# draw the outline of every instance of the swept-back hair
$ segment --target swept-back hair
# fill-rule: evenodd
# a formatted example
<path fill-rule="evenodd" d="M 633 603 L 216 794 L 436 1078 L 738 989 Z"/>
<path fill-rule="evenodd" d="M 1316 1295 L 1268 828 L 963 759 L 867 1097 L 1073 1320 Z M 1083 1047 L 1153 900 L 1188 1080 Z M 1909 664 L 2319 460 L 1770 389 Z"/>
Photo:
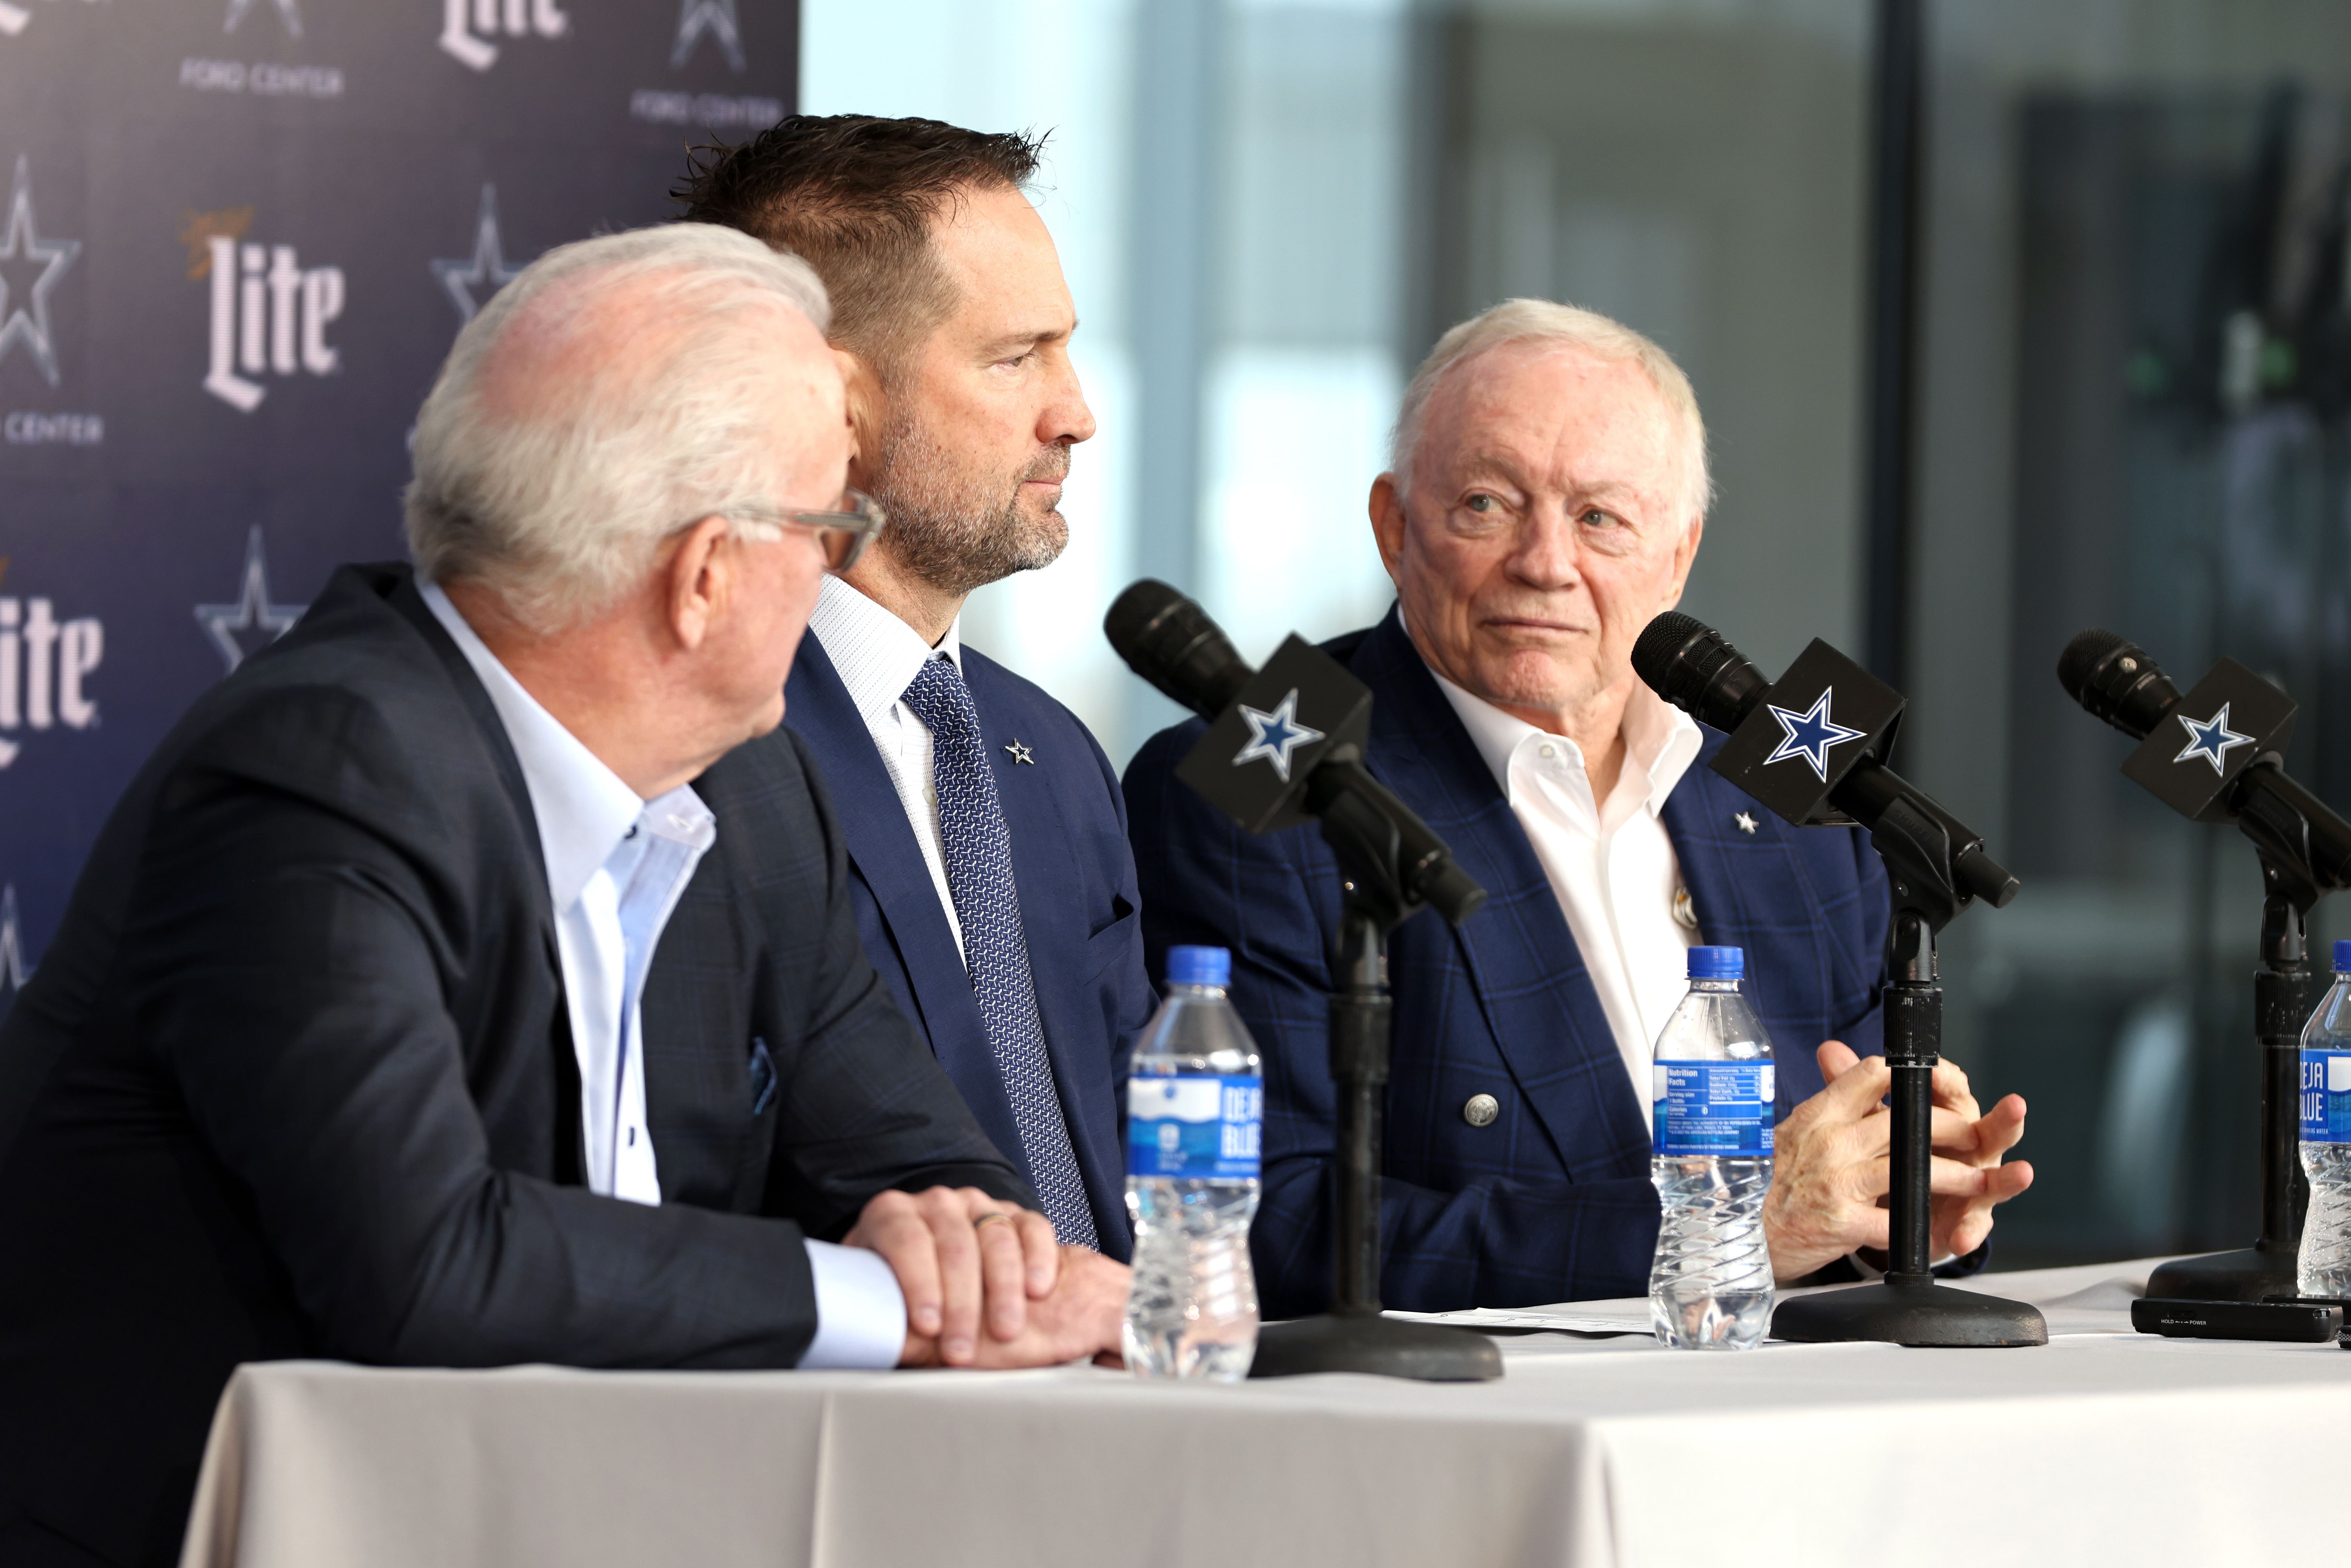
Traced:
<path fill-rule="evenodd" d="M 1684 431 L 1684 496 L 1688 498 L 1684 525 L 1705 516 L 1713 497 L 1705 429 L 1696 396 L 1687 378 L 1669 354 L 1649 339 L 1609 318 L 1578 307 L 1537 298 L 1511 298 L 1447 330 L 1416 371 L 1405 392 L 1393 438 L 1391 466 L 1400 488 L 1408 488 L 1410 470 L 1431 397 L 1438 382 L 1452 370 L 1488 351 L 1510 343 L 1534 341 L 1573 347 L 1604 361 L 1637 363 Z"/>
<path fill-rule="evenodd" d="M 418 417 L 403 511 L 410 553 L 421 578 L 480 581 L 517 617 L 542 632 L 599 612 L 640 582 L 669 533 L 707 516 L 727 516 L 738 533 L 768 535 L 774 527 L 733 517 L 776 510 L 774 432 L 758 423 L 773 406 L 762 393 L 777 374 L 771 345 L 741 327 L 758 313 L 789 310 L 824 330 L 829 312 L 824 287 L 806 263 L 727 228 L 675 224 L 596 237 L 548 251 L 492 298 L 459 334 Z M 538 339 L 611 337 L 611 348 L 579 383 L 538 390 L 522 412 L 488 409 L 481 394 L 484 371 L 517 328 Z"/>
<path fill-rule="evenodd" d="M 688 221 L 726 225 L 804 257 L 824 280 L 833 304 L 832 341 L 867 360 L 886 381 L 893 378 L 907 349 L 935 329 L 955 308 L 954 291 L 931 239 L 936 217 L 968 189 L 1023 188 L 1035 173 L 1044 139 L 1021 132 L 978 132 L 929 119 L 790 116 L 745 144 L 697 148 L 683 183 L 672 192 Z"/>

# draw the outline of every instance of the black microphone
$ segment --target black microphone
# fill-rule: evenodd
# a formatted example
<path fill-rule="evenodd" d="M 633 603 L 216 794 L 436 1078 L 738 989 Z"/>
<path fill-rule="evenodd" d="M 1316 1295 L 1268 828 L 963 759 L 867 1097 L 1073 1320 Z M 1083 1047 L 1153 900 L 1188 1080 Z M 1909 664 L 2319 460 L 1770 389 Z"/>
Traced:
<path fill-rule="evenodd" d="M 2087 711 L 2142 743 L 2125 762 L 2122 771 L 2184 815 L 2201 821 L 2237 823 L 2264 852 L 2308 873 L 2322 890 L 2351 886 L 2351 826 L 2310 791 L 2283 772 L 2282 758 L 2297 709 L 2290 698 L 2245 665 L 2225 657 L 2185 696 L 2143 649 L 2107 630 L 2091 628 L 2074 637 L 2061 654 L 2057 673 L 2063 689 Z"/>
<path fill-rule="evenodd" d="M 1635 641 L 1631 662 L 1641 679 L 1662 697 L 1730 737 L 1711 764 L 1715 770 L 1798 826 L 1848 820 L 1876 833 L 1890 809 L 1923 816 L 1949 837 L 1954 890 L 1961 905 L 1971 896 L 2002 908 L 2015 897 L 2019 882 L 1983 851 L 1983 840 L 1882 760 L 1903 702 L 1899 695 L 1817 639 L 1775 685 L 1719 632 L 1689 615 L 1668 612 L 1653 619 Z M 1839 700 L 1851 725 L 1836 721 Z"/>
<path fill-rule="evenodd" d="M 1252 671 L 1203 608 L 1164 581 L 1144 579 L 1124 590 L 1105 615 L 1104 634 L 1131 668 L 1163 694 L 1209 721 L 1208 731 L 1178 766 L 1176 776 L 1253 834 L 1319 820 L 1344 823 L 1356 842 L 1377 842 L 1400 873 L 1402 890 L 1414 904 L 1429 904 L 1456 925 L 1484 904 L 1486 893 L 1454 862 L 1449 849 L 1405 804 L 1364 768 L 1372 694 L 1344 665 L 1292 634 L 1261 670 Z"/>

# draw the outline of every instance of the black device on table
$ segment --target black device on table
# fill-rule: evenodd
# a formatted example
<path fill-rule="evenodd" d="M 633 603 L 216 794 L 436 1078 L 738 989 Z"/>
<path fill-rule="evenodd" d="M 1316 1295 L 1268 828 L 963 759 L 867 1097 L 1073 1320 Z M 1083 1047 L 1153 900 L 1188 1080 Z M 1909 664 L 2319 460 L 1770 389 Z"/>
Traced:
<path fill-rule="evenodd" d="M 2146 1297 L 2133 1301 L 2131 1313 L 2133 1326 L 2138 1333 L 2177 1337 L 2322 1343 L 2343 1334 L 2345 1324 L 2344 1304 L 2335 1300 L 2283 1299 L 2245 1301 Z"/>

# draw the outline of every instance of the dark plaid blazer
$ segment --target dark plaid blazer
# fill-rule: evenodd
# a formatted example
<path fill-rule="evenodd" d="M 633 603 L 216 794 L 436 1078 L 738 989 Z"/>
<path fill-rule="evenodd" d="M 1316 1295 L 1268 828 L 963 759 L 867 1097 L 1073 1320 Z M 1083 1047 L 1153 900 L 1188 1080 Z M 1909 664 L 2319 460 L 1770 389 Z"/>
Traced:
<path fill-rule="evenodd" d="M 795 741 L 782 731 L 737 749 L 696 781 L 718 831 L 664 934 L 643 999 L 648 1107 L 665 1201 L 654 1207 L 594 1196 L 580 1184 L 577 1080 L 548 887 L 527 788 L 487 695 L 399 567 L 341 570 L 297 629 L 199 700 L 159 748 L 109 821 L 46 959 L 0 1030 L 0 1561 L 172 1562 L 214 1404 L 236 1363 L 298 1355 L 445 1366 L 540 1361 L 587 1366 L 791 1367 L 817 1326 L 804 1235 L 837 1238 L 883 1188 L 970 1184 L 1033 1207 L 1034 1195 L 984 1136 L 861 953 L 838 829 Z"/>
<path fill-rule="evenodd" d="M 1499 787 L 1392 612 L 1377 627 L 1324 644 L 1375 693 L 1369 767 L 1445 839 L 1489 901 L 1457 932 L 1426 910 L 1393 936 L 1394 1069 L 1385 1105 L 1383 1301 L 1393 1307 L 1430 1311 L 1639 1295 L 1646 1291 L 1659 1209 L 1649 1178 L 1649 1124 L 1552 889 Z M 1204 727 L 1196 720 L 1147 742 L 1125 775 L 1152 963 L 1172 944 L 1207 943 L 1234 950 L 1233 998 L 1266 1057 L 1265 1195 L 1251 1242 L 1267 1315 L 1299 1316 L 1328 1304 L 1332 1253 L 1327 1192 L 1336 1113 L 1327 1060 L 1326 1002 L 1340 891 L 1332 856 L 1311 826 L 1249 838 L 1173 776 Z M 1823 1087 L 1813 1048 L 1834 1037 L 1866 1053 L 1883 1051 L 1878 997 L 1889 896 L 1881 862 L 1858 830 L 1791 828 L 1704 765 L 1723 738 L 1713 732 L 1663 810 L 1706 942 L 1746 948 L 1750 990 L 1778 1050 L 1779 1116 Z M 1469 1125 L 1463 1108 L 1477 1094 L 1492 1095 L 1500 1112 L 1489 1125 Z M 1734 820 L 1743 810 L 1758 824 L 1750 835 Z"/>
<path fill-rule="evenodd" d="M 1134 1044 L 1158 1005 L 1144 967 L 1135 873 L 1117 774 L 1081 720 L 1045 692 L 967 645 L 961 665 L 979 717 L 1007 823 L 1018 894 L 1053 1078 L 1103 1250 L 1122 1261 L 1131 1254 L 1119 1098 Z M 913 829 L 872 738 L 819 638 L 805 639 L 787 685 L 786 724 L 799 736 L 837 797 L 850 863 L 852 896 L 868 956 L 997 1146 L 1026 1172 L 1026 1156 L 973 988 Z M 1031 761 L 1019 762 L 1008 747 L 1017 741 Z"/>

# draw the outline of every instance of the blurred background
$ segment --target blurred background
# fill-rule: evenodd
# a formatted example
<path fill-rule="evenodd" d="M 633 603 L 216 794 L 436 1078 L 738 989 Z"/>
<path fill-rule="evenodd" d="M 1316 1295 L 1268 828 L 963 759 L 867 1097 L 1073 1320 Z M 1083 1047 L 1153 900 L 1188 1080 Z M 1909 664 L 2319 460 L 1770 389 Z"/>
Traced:
<path fill-rule="evenodd" d="M 1911 695 L 1897 765 L 1982 832 L 2025 884 L 2009 910 L 1971 912 L 1944 936 L 1949 1049 L 1986 1092 L 2026 1095 L 2038 1185 L 2002 1213 L 2005 1267 L 2250 1243 L 2255 1229 L 2257 1071 L 2249 1019 L 2260 883 L 2241 838 L 2175 820 L 2116 772 L 2129 743 L 2073 708 L 2053 678 L 2057 652 L 2077 630 L 2105 624 L 2146 645 L 2185 686 L 2222 653 L 2270 674 L 2303 706 L 2290 769 L 2351 810 L 2351 5 L 2318 0 L 644 0 L 646 68 L 629 77 L 628 180 L 696 133 L 739 137 L 761 101 L 1050 132 L 1039 197 L 1081 309 L 1078 361 L 1102 433 L 1075 455 L 1064 560 L 977 597 L 964 634 L 1070 703 L 1121 761 L 1175 712 L 1115 663 L 1098 630 L 1108 600 L 1142 572 L 1196 592 L 1258 659 L 1290 630 L 1322 637 L 1373 621 L 1390 599 L 1363 513 L 1405 377 L 1444 327 L 1510 295 L 1548 295 L 1614 315 L 1661 341 L 1690 372 L 1708 419 L 1720 494 L 1686 604 L 1774 674 L 1815 635 L 1867 659 Z M 40 954 L 88 835 L 170 713 L 116 706 L 106 787 L 35 813 L 27 765 L 0 766 L 0 1008 Z M 535 167 L 510 123 L 442 181 L 436 257 L 462 257 L 479 205 L 502 203 L 511 265 L 590 224 L 659 216 L 658 191 L 534 213 L 532 193 L 605 169 L 553 142 Z M 396 429 L 334 550 L 282 499 L 267 510 L 273 576 L 248 628 L 315 592 L 360 507 L 373 553 L 391 553 Z M 62 458 L 16 444 L 0 445 L 0 556 L 37 562 L 74 513 L 26 507 Z M 9 55 L 139 0 L 0 2 L 0 155 L 33 116 L 8 84 Z M 251 507 L 208 520 L 225 554 L 202 596 L 175 591 L 157 614 L 190 638 L 185 600 L 235 598 Z M 280 38 L 297 0 L 183 0 L 206 32 Z M 1876 83 L 1915 60 L 1917 152 L 1906 162 Z M 43 391 L 28 340 L 0 337 L 0 405 Z M 38 272 L 15 227 L 0 234 L 11 310 Z M 452 296 L 420 259 L 404 287 L 445 318 Z M 1886 268 L 1886 225 L 1912 214 L 1909 265 Z M 199 641 L 175 704 L 220 674 Z M 738 24 L 750 68 L 726 58 L 714 11 Z M 425 335 L 407 407 L 455 324 Z M 1908 280 L 1913 309 L 1886 313 L 1889 278 Z M 319 47 L 327 0 L 299 0 Z M 2322 905 L 2318 936 L 2351 930 Z"/>

